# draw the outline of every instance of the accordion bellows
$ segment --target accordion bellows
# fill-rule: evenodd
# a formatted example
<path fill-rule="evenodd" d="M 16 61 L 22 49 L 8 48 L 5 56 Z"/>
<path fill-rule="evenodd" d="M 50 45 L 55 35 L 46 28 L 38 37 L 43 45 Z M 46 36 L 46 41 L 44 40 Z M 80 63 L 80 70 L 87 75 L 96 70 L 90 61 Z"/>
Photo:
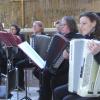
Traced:
<path fill-rule="evenodd" d="M 55 74 L 60 65 L 63 61 L 64 59 L 62 55 L 64 50 L 64 49 L 68 48 L 69 50 L 69 40 L 65 37 L 62 35 L 58 33 L 59 34 L 55 34 L 51 41 L 49 46 L 48 49 L 47 53 L 46 66 L 51 73 L 54 74 Z"/>
<path fill-rule="evenodd" d="M 100 68 L 98 64 L 95 60 L 93 56 L 89 50 L 87 46 L 88 42 L 92 40 L 82 39 L 73 39 L 75 40 L 71 40 L 70 44 L 70 48 L 69 65 L 69 82 L 68 89 L 70 92 L 74 92 L 83 97 L 96 97 L 100 96 Z M 99 41 L 95 40 L 94 40 L 95 42 L 100 43 Z"/>

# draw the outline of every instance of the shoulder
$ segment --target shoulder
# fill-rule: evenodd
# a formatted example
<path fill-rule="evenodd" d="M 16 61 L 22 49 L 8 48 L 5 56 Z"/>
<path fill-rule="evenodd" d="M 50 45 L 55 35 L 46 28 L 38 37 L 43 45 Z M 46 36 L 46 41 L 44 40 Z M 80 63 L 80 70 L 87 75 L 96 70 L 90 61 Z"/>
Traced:
<path fill-rule="evenodd" d="M 39 39 L 49 39 L 50 37 L 51 36 L 43 35 L 36 35 L 35 37 Z"/>
<path fill-rule="evenodd" d="M 24 40 L 25 42 L 25 34 L 24 33 L 20 33 L 19 36 L 23 42 Z"/>
<path fill-rule="evenodd" d="M 79 33 L 75 33 L 74 38 L 85 38 Z"/>

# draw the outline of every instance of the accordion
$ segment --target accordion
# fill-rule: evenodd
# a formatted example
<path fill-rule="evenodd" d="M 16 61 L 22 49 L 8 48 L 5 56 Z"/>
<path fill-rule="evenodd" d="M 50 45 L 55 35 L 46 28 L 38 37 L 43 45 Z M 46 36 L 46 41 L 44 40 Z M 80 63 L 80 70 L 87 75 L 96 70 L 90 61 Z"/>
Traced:
<path fill-rule="evenodd" d="M 51 37 L 44 35 L 31 35 L 33 36 L 29 39 L 31 39 L 30 44 L 32 47 L 33 48 L 34 48 L 37 53 L 45 60 L 46 55 L 48 46 L 50 42 L 51 38 Z"/>
<path fill-rule="evenodd" d="M 62 55 L 65 48 L 66 50 L 66 48 L 69 49 L 69 40 L 62 35 L 58 33 L 59 34 L 55 34 L 53 38 L 52 38 L 48 48 L 46 60 L 46 67 L 49 71 L 50 72 L 53 74 L 55 74 L 60 65 L 63 61 L 64 59 Z"/>
<path fill-rule="evenodd" d="M 92 40 L 84 39 L 74 39 L 70 41 L 70 47 L 69 64 L 69 82 L 68 89 L 70 92 L 74 92 L 83 97 L 96 97 L 100 96 L 100 67 L 99 65 L 95 60 L 93 56 L 87 46 L 89 41 L 90 41 Z M 100 43 L 99 41 L 95 40 L 93 40 L 97 43 Z"/>

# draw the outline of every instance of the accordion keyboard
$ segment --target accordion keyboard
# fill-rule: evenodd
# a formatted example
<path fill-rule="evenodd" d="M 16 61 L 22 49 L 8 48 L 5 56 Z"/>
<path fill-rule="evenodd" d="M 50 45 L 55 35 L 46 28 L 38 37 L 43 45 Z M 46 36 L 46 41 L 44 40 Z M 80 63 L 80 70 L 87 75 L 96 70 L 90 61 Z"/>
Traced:
<path fill-rule="evenodd" d="M 89 81 L 90 77 L 89 79 L 90 75 L 90 72 L 92 64 L 93 56 L 92 58 L 90 53 L 86 58 L 84 63 L 83 76 L 83 85 L 81 86 L 86 86 L 89 82 Z"/>

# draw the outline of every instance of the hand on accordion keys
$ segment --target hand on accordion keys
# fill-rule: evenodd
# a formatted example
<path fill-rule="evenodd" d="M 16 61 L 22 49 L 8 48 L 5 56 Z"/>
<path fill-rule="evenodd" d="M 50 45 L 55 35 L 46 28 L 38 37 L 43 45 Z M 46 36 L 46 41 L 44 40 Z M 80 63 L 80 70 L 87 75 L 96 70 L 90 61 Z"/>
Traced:
<path fill-rule="evenodd" d="M 93 55 L 95 55 L 100 52 L 100 44 L 95 42 L 94 40 L 90 41 L 89 40 L 88 47 L 89 49 Z"/>
<path fill-rule="evenodd" d="M 69 59 L 69 54 L 66 49 L 63 51 L 63 55 L 64 59 Z"/>

